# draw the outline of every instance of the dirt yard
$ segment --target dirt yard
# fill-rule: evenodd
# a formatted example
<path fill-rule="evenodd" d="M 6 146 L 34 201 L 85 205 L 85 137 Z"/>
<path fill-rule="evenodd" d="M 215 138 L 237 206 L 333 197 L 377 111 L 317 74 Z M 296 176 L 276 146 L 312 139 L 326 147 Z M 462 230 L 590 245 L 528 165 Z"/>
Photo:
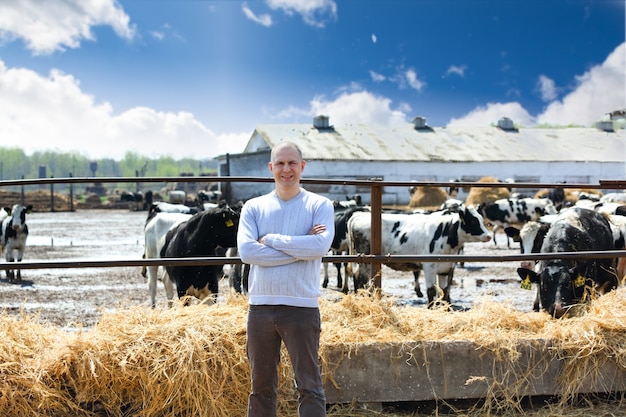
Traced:
<path fill-rule="evenodd" d="M 113 267 L 107 268 L 54 269 L 24 270 L 22 283 L 10 284 L 6 278 L 4 272 L 0 270 L 0 308 L 11 314 L 38 314 L 41 322 L 70 329 L 95 325 L 103 311 L 129 305 L 148 304 L 147 280 L 140 274 L 140 267 Z M 27 219 L 30 231 L 29 242 L 23 261 L 68 260 L 117 260 L 140 259 L 143 252 L 143 227 L 147 213 L 124 210 L 81 210 L 74 212 L 32 212 Z M 467 309 L 486 297 L 511 304 L 521 311 L 530 311 L 535 291 L 522 290 L 516 273 L 517 263 L 483 263 L 467 263 L 464 268 L 457 267 L 451 297 L 456 309 Z M 412 274 L 407 272 L 396 272 L 383 265 L 382 286 L 385 294 L 395 297 L 398 303 L 426 309 L 426 300 L 415 296 Z M 498 246 L 492 242 L 467 244 L 465 254 L 485 255 L 490 254 L 505 255 L 518 253 L 517 246 L 506 248 L 506 235 L 497 235 Z M 335 287 L 335 269 L 331 264 L 329 289 L 323 289 L 324 297 L 331 299 L 342 295 Z M 162 283 L 158 283 L 157 308 L 166 308 L 165 292 Z M 227 279 L 221 282 L 221 292 L 229 291 Z M 425 283 L 420 281 L 423 291 Z"/>

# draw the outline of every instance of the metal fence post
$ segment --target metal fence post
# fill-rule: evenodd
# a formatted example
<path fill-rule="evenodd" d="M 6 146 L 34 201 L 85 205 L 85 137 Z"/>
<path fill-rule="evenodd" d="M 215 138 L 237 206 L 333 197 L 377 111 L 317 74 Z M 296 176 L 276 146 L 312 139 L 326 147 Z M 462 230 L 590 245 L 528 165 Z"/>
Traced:
<path fill-rule="evenodd" d="M 373 183 L 371 186 L 371 232 L 370 253 L 374 255 L 381 255 L 382 247 L 382 232 L 381 227 L 382 222 L 381 218 L 382 208 L 382 196 L 383 186 L 379 184 Z M 381 274 L 382 264 L 379 262 L 373 262 L 371 265 L 371 281 L 375 289 L 381 289 Z"/>

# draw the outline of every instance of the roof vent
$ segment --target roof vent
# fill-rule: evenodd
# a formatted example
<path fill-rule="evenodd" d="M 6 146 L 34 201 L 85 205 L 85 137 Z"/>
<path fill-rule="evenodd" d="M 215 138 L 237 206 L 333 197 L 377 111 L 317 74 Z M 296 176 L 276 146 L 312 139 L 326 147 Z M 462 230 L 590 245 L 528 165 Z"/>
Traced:
<path fill-rule="evenodd" d="M 596 123 L 596 126 L 597 128 L 606 132 L 614 132 L 614 129 L 613 122 L 610 120 L 606 121 L 600 121 Z"/>
<path fill-rule="evenodd" d="M 609 113 L 610 119 L 613 120 L 625 119 L 626 117 L 626 108 L 618 110 L 616 110 Z"/>
<path fill-rule="evenodd" d="M 329 117 L 325 115 L 319 115 L 313 118 L 313 127 L 317 129 L 328 129 L 330 128 L 329 121 Z"/>
<path fill-rule="evenodd" d="M 510 118 L 506 117 L 503 117 L 498 120 L 497 126 L 501 129 L 504 130 L 514 130 L 514 126 L 513 122 Z"/>
<path fill-rule="evenodd" d="M 415 129 L 422 129 L 426 128 L 426 118 L 422 116 L 417 116 L 413 118 L 412 122 L 414 126 Z"/>

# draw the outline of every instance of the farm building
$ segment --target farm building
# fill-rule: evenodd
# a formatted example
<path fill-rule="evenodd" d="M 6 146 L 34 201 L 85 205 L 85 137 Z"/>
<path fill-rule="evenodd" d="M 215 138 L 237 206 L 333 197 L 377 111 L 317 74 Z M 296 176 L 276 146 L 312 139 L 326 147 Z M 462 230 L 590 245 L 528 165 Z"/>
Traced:
<path fill-rule="evenodd" d="M 427 181 L 446 182 L 456 180 L 471 182 L 487 176 L 529 183 L 557 183 L 598 184 L 600 180 L 625 178 L 626 151 L 624 129 L 614 130 L 612 121 L 600 122 L 594 128 L 516 128 L 510 118 L 502 118 L 492 127 L 429 127 L 424 117 L 415 117 L 412 122 L 389 127 L 361 123 L 331 126 L 328 116 L 316 116 L 311 124 L 276 124 L 258 125 L 242 153 L 218 156 L 219 176 L 239 176 L 270 177 L 267 165 L 271 148 L 280 141 L 292 141 L 299 145 L 307 162 L 303 178 L 343 179 L 358 180 L 377 178 L 386 181 Z M 270 191 L 274 186 L 270 183 L 222 183 L 224 194 L 234 201 L 247 199 Z M 365 202 L 369 202 L 369 187 L 359 188 L 353 185 L 316 185 L 307 187 L 332 199 L 344 199 L 347 194 L 362 193 Z M 385 187 L 383 191 L 383 204 L 406 205 L 411 197 L 405 187 Z"/>

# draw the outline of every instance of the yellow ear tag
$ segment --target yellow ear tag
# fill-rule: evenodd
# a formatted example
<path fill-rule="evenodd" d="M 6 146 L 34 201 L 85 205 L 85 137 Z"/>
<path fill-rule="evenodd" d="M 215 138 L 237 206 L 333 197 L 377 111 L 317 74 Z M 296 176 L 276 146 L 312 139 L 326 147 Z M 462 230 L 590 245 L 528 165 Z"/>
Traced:
<path fill-rule="evenodd" d="M 226 219 L 225 223 L 227 227 L 231 227 L 234 226 L 234 222 L 229 218 L 230 219 Z"/>
<path fill-rule="evenodd" d="M 527 290 L 531 290 L 532 288 L 532 283 L 531 283 L 529 275 L 526 275 L 526 278 L 522 281 L 521 286 L 521 288 Z"/>
<path fill-rule="evenodd" d="M 574 281 L 574 286 L 578 288 L 579 287 L 581 287 L 585 285 L 585 277 L 578 275 L 578 276 Z"/>

